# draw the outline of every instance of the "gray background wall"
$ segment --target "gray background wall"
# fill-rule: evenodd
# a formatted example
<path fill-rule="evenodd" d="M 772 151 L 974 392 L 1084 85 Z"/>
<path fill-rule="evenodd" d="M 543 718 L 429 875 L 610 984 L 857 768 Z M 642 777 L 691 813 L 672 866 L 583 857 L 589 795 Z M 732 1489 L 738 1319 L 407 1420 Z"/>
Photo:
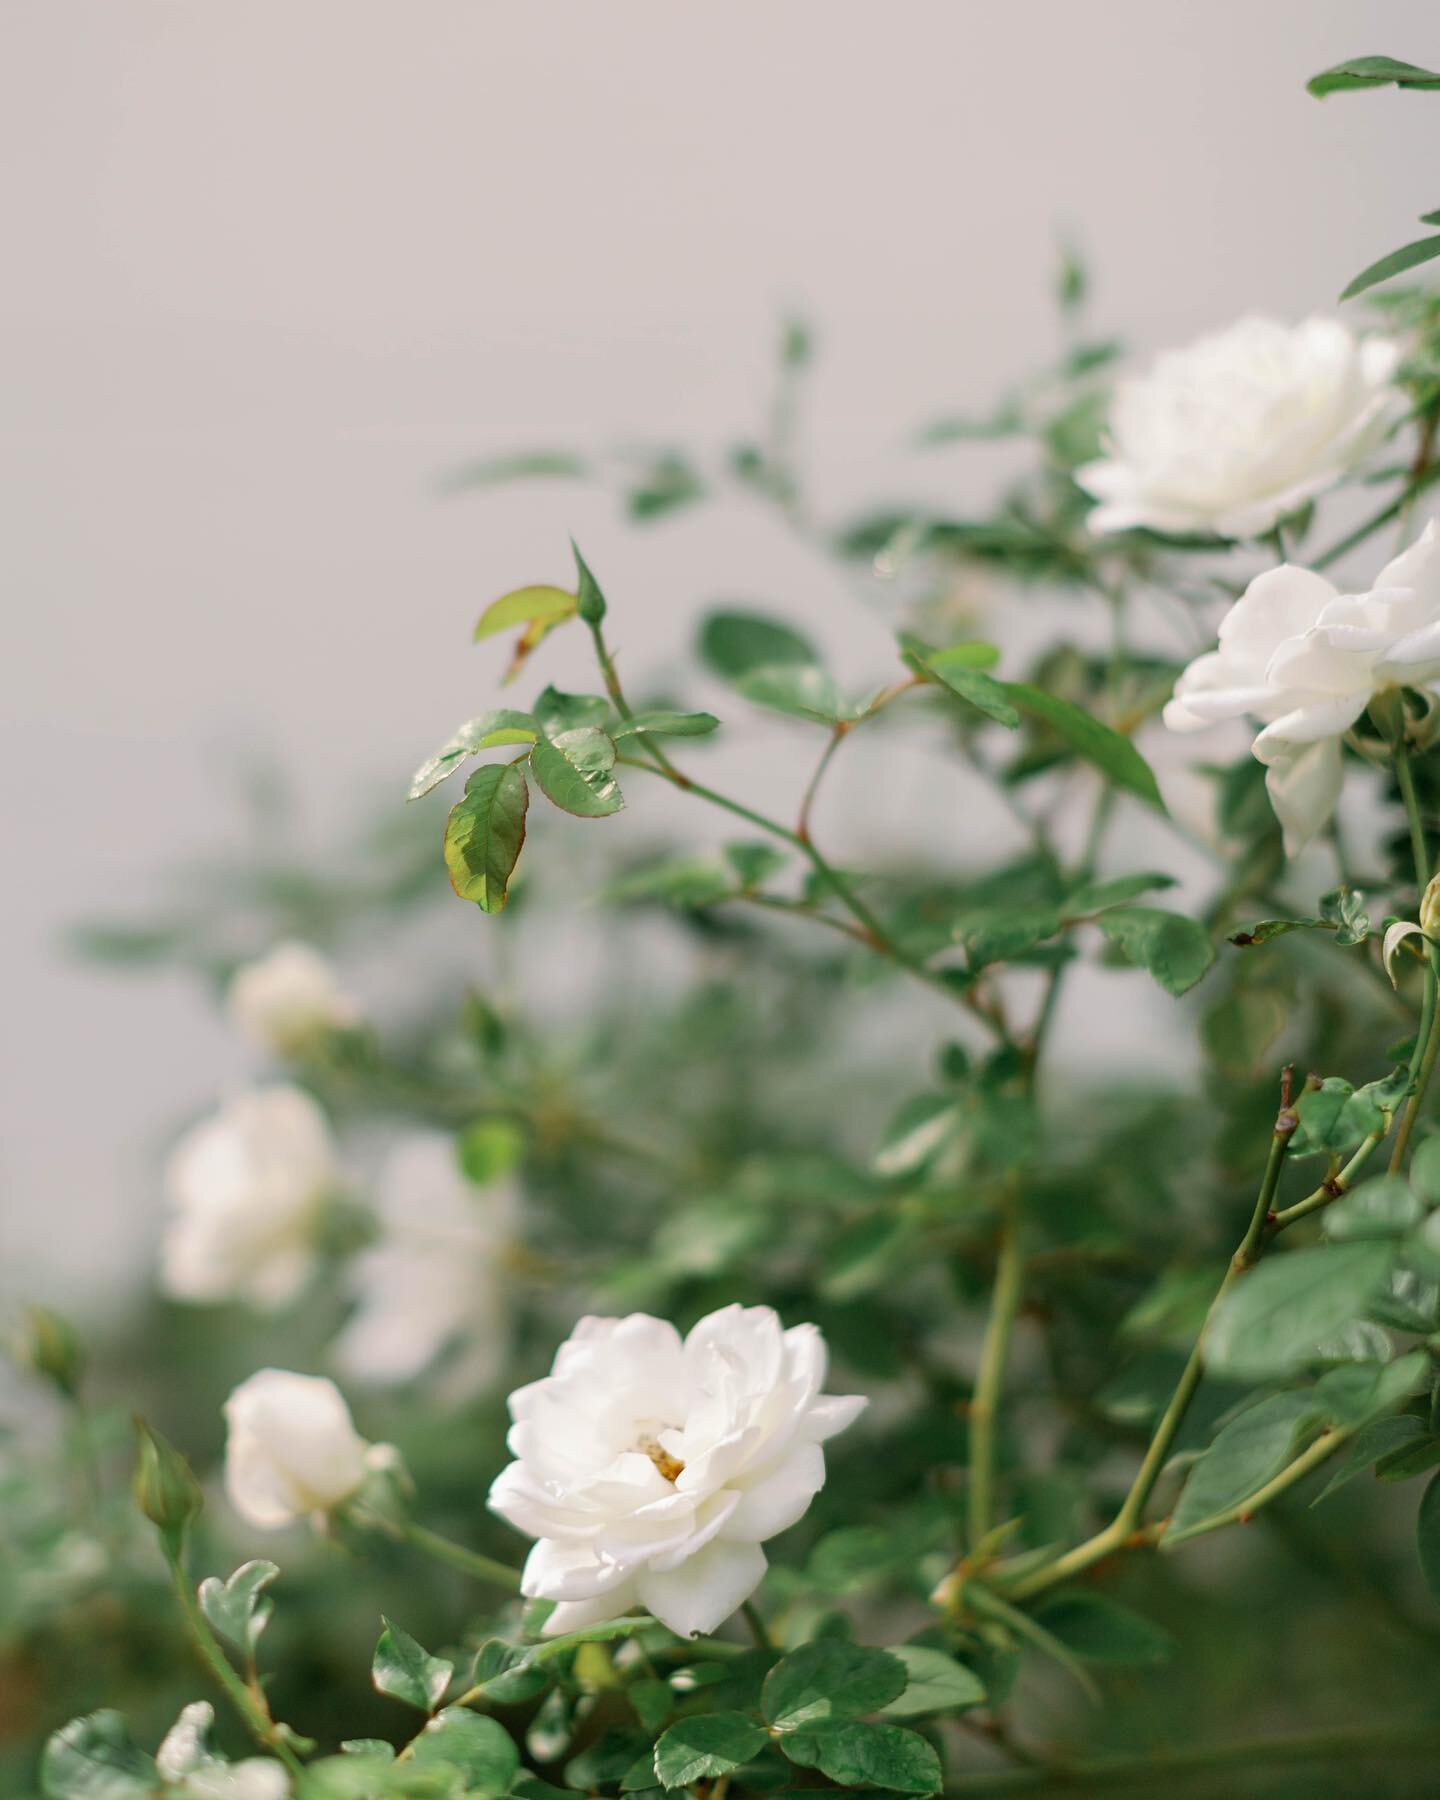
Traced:
<path fill-rule="evenodd" d="M 1153 349 L 1254 308 L 1292 316 L 1326 304 L 1359 263 L 1405 239 L 1434 189 L 1439 102 L 1390 92 L 1316 104 L 1302 81 L 1342 55 L 1380 51 L 1435 65 L 1440 23 L 1427 0 L 1209 0 L 1209 4 L 778 0 L 379 4 L 377 0 L 7 0 L 0 8 L 0 382 L 0 541 L 8 622 L 4 703 L 4 1286 L 56 1296 L 114 1293 L 145 1264 L 158 1204 L 151 1159 L 158 1133 L 244 1071 L 245 1057 L 187 982 L 134 983 L 67 963 L 57 940 L 67 919 L 144 903 L 159 865 L 234 835 L 226 763 L 257 744 L 299 767 L 312 817 L 397 785 L 449 726 L 487 702 L 499 658 L 464 646 L 477 607 L 519 580 L 565 577 L 565 530 L 579 534 L 618 602 L 633 670 L 677 659 L 701 601 L 718 593 L 771 597 L 809 617 L 856 677 L 885 652 L 882 627 L 753 509 L 722 507 L 634 537 L 600 494 L 551 487 L 482 502 L 436 502 L 431 478 L 459 458 L 521 442 L 605 442 L 632 432 L 720 444 L 748 426 L 763 392 L 776 309 L 803 303 L 824 336 L 807 444 L 827 512 L 888 489 L 975 497 L 992 477 L 986 454 L 966 449 L 920 466 L 900 446 L 916 419 L 982 398 L 1051 348 L 1050 283 L 1057 229 L 1073 230 L 1095 266 L 1097 319 Z M 841 854 L 876 850 L 908 826 L 906 808 L 851 826 L 838 798 L 829 825 Z M 579 679 L 580 663 L 558 645 L 546 673 Z M 726 754 L 740 783 L 756 768 L 744 748 Z"/>

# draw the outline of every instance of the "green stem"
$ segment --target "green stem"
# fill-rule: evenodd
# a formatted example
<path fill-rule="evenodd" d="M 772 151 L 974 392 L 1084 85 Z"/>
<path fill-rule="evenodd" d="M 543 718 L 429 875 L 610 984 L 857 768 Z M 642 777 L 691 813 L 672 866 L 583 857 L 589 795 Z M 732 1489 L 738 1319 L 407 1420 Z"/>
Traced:
<path fill-rule="evenodd" d="M 758 1648 L 768 1650 L 772 1648 L 772 1642 L 767 1626 L 751 1600 L 745 1600 L 740 1609 Z"/>
<path fill-rule="evenodd" d="M 1327 1430 L 1304 1452 L 1277 1475 L 1241 1502 L 1217 1514 L 1186 1531 L 1184 1541 L 1236 1523 L 1248 1522 L 1255 1514 L 1322 1464 L 1354 1435 L 1355 1426 Z"/>
<path fill-rule="evenodd" d="M 969 1469 L 967 1491 L 968 1538 L 972 1556 L 979 1552 L 994 1523 L 995 1425 L 1009 1345 L 1022 1296 L 1023 1269 L 1018 1212 L 1013 1194 L 1005 1202 L 995 1281 L 975 1385 L 968 1411 Z"/>
<path fill-rule="evenodd" d="M 855 892 L 850 882 L 812 845 L 788 827 L 695 780 L 669 765 L 662 766 L 635 758 L 621 757 L 623 765 L 650 771 L 683 790 L 781 840 L 805 856 L 825 884 L 862 928 L 861 937 L 867 946 L 956 1003 L 966 1007 L 1003 1038 L 1003 1028 L 982 1009 L 978 1008 L 972 996 L 955 987 L 940 971 L 929 968 L 924 961 L 908 952 L 890 936 L 876 914 Z"/>
<path fill-rule="evenodd" d="M 251 1734 L 262 1747 L 275 1753 L 293 1774 L 299 1776 L 303 1771 L 302 1766 L 255 1691 L 248 1687 L 231 1664 L 203 1613 L 178 1554 L 167 1551 L 167 1559 L 181 1612 L 197 1653 L 232 1703 Z"/>
<path fill-rule="evenodd" d="M 1213 1299 L 1189 1358 L 1116 1517 L 1105 1529 L 1007 1590 L 1012 1598 L 1021 1598 L 1047 1590 L 1123 1547 L 1139 1530 L 1143 1512 L 1193 1400 L 1204 1373 L 1204 1342 L 1210 1322 L 1236 1280 L 1256 1263 L 1261 1253 L 1274 1198 L 1297 1117 L 1286 1104 L 1277 1119 L 1265 1170 L 1248 1226 Z"/>
<path fill-rule="evenodd" d="M 1411 1090 L 1392 1151 L 1389 1168 L 1392 1173 L 1401 1169 L 1440 1047 L 1440 1022 L 1437 1017 L 1437 986 L 1440 982 L 1440 967 L 1435 946 L 1426 939 L 1427 961 L 1421 1018 L 1411 1065 Z M 1403 741 L 1396 744 L 1392 753 L 1395 772 L 1404 802 L 1410 833 L 1421 912 L 1430 877 L 1430 862 L 1409 751 Z"/>
<path fill-rule="evenodd" d="M 438 1561 L 480 1580 L 513 1592 L 520 1592 L 520 1571 L 480 1553 L 472 1550 L 412 1521 L 406 1521 L 397 1528 L 403 1540 Z"/>
<path fill-rule="evenodd" d="M 995 1796 L 1032 1791 L 1107 1791 L 1124 1786 L 1161 1786 L 1165 1778 L 1234 1767 L 1304 1762 L 1371 1761 L 1388 1756 L 1429 1756 L 1440 1750 L 1440 1725 L 1428 1722 L 1370 1727 L 1344 1727 L 1185 1749 L 1110 1755 L 1073 1763 L 1050 1761 L 958 1779 L 945 1788 L 946 1796 Z"/>
<path fill-rule="evenodd" d="M 1388 1133 L 1392 1121 L 1390 1115 L 1386 1114 L 1380 1127 L 1365 1138 L 1339 1173 L 1322 1184 L 1302 1200 L 1275 1213 L 1269 1222 L 1268 1234 L 1273 1236 L 1303 1218 L 1331 1204 L 1347 1192 L 1371 1155 Z"/>
<path fill-rule="evenodd" d="M 1413 778 L 1413 770 L 1409 751 L 1403 743 L 1394 746 L 1393 765 L 1404 803 L 1410 832 L 1418 891 L 1422 896 L 1429 880 L 1430 870 L 1428 851 Z"/>

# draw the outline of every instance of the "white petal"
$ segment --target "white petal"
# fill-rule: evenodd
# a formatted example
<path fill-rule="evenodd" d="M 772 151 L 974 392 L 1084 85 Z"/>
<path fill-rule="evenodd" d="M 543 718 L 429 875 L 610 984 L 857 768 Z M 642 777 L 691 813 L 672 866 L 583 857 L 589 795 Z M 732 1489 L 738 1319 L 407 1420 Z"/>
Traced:
<path fill-rule="evenodd" d="M 848 1428 L 864 1411 L 870 1402 L 865 1396 L 828 1396 L 817 1397 L 808 1410 L 802 1426 L 806 1435 L 815 1441 L 822 1442 Z"/>
<path fill-rule="evenodd" d="M 738 1505 L 724 1532 L 727 1540 L 761 1543 L 792 1526 L 802 1517 L 826 1479 L 824 1453 L 816 1442 L 797 1444 L 777 1467 L 754 1485 L 744 1488 Z"/>
<path fill-rule="evenodd" d="M 627 1569 L 622 1565 L 601 1559 L 590 1545 L 541 1540 L 531 1548 L 522 1573 L 521 1592 L 525 1597 L 567 1601 L 589 1600 L 611 1593 L 627 1579 Z"/>
<path fill-rule="evenodd" d="M 1394 987 L 1398 987 L 1398 982 L 1394 969 L 1394 958 L 1402 941 L 1412 935 L 1423 937 L 1423 932 L 1419 924 L 1413 921 L 1394 920 L 1385 932 L 1382 947 L 1382 961 Z"/>
<path fill-rule="evenodd" d="M 1370 695 L 1368 690 L 1358 694 L 1308 697 L 1300 706 L 1276 719 L 1259 733 L 1252 747 L 1256 758 L 1267 765 L 1290 755 L 1293 749 L 1324 739 L 1338 738 L 1357 720 L 1367 705 Z"/>
<path fill-rule="evenodd" d="M 1294 856 L 1329 820 L 1339 799 L 1343 777 L 1341 750 L 1337 740 L 1329 737 L 1310 745 L 1296 754 L 1274 763 L 1268 768 L 1266 783 L 1274 811 L 1283 827 L 1287 854 Z"/>
<path fill-rule="evenodd" d="M 603 1623 L 630 1613 L 639 1603 L 633 1583 L 627 1583 L 591 1600 L 559 1603 L 542 1628 L 542 1637 L 555 1637 Z"/>
<path fill-rule="evenodd" d="M 720 1542 L 712 1544 L 672 1571 L 643 1570 L 636 1583 L 639 1600 L 662 1623 L 682 1637 L 712 1633 L 756 1590 L 768 1567 L 764 1553 L 757 1545 Z"/>

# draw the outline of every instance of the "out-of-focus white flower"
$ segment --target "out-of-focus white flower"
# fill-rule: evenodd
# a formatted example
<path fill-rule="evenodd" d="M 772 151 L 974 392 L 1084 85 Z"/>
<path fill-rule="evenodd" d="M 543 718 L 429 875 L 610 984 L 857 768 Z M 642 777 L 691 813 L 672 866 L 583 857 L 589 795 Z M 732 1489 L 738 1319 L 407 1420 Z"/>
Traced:
<path fill-rule="evenodd" d="M 761 1543 L 798 1521 L 826 1478 L 822 1442 L 855 1420 L 866 1401 L 822 1395 L 827 1359 L 823 1337 L 813 1324 L 785 1330 L 771 1308 L 731 1305 L 700 1320 L 684 1340 L 670 1323 L 645 1315 L 582 1319 L 557 1355 L 550 1375 L 512 1394 L 509 1446 L 516 1459 L 491 1486 L 490 1507 L 536 1541 L 524 1566 L 522 1593 L 559 1602 L 544 1630 L 556 1635 L 610 1618 L 639 1603 L 681 1636 L 712 1631 L 755 1590 L 767 1566 Z"/>
<path fill-rule="evenodd" d="M 232 1506 L 249 1524 L 265 1529 L 279 1528 L 303 1517 L 327 1514 L 356 1491 L 375 1460 L 375 1450 L 356 1431 L 343 1395 L 331 1380 L 275 1369 L 262 1369 L 236 1388 L 224 1405 L 227 1428 L 225 1487 Z"/>
<path fill-rule="evenodd" d="M 415 1134 L 394 1146 L 377 1184 L 382 1240 L 357 1258 L 350 1273 L 359 1304 L 332 1349 L 336 1364 L 348 1378 L 371 1383 L 404 1383 L 422 1373 L 448 1345 L 462 1339 L 466 1346 L 449 1384 L 470 1392 L 493 1385 L 502 1365 L 509 1330 L 502 1259 L 514 1226 L 513 1188 L 504 1179 L 480 1189 L 462 1175 L 453 1138 L 430 1132 Z"/>
<path fill-rule="evenodd" d="M 1090 529 L 1102 533 L 1143 526 L 1169 533 L 1206 532 L 1238 540 L 1259 536 L 1354 469 L 1401 414 L 1405 400 L 1391 381 L 1401 356 L 1397 343 L 1377 336 L 1357 340 L 1339 321 L 1312 317 L 1293 327 L 1265 318 L 1246 317 L 1227 329 L 1159 356 L 1145 374 L 1120 382 L 1111 412 L 1107 455 L 1075 471 L 1077 481 L 1101 502 L 1090 515 Z"/>
<path fill-rule="evenodd" d="M 208 1702 L 195 1702 L 185 1707 L 157 1750 L 156 1763 L 163 1781 L 194 1800 L 285 1800 L 291 1791 L 288 1773 L 280 1762 L 264 1758 L 250 1758 L 231 1764 L 216 1756 L 210 1746 L 209 1735 L 214 1721 L 214 1709 Z"/>
<path fill-rule="evenodd" d="M 313 946 L 289 940 L 236 971 L 228 987 L 227 1002 L 231 1017 L 258 1046 L 283 1056 L 294 1056 L 329 1032 L 354 1025 L 361 1016 L 358 1004 L 342 990 L 333 966 Z"/>
<path fill-rule="evenodd" d="M 294 1087 L 276 1086 L 241 1094 L 185 1135 L 171 1155 L 166 1176 L 172 1213 L 161 1248 L 161 1285 L 171 1297 L 199 1303 L 239 1298 L 264 1307 L 281 1306 L 299 1292 L 314 1266 L 314 1227 L 325 1202 L 341 1183 L 336 1148 L 324 1115 L 311 1096 Z"/>
<path fill-rule="evenodd" d="M 1319 574 L 1285 564 L 1254 579 L 1220 624 L 1218 649 L 1194 660 L 1181 676 L 1163 717 L 1172 730 L 1191 730 L 1247 714 L 1265 722 L 1253 745 L 1255 758 L 1268 766 L 1267 787 L 1292 855 L 1327 823 L 1338 800 L 1342 781 L 1341 737 L 1359 718 L 1376 694 L 1395 686 L 1421 687 L 1440 677 L 1440 546 L 1433 521 L 1417 542 L 1383 569 L 1369 593 L 1343 596 Z"/>

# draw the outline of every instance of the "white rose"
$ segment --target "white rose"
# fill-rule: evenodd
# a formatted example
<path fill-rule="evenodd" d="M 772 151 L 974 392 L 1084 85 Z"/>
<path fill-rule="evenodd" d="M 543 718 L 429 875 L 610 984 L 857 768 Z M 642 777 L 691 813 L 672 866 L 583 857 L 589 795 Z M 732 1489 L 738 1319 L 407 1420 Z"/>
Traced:
<path fill-rule="evenodd" d="M 1398 344 L 1378 336 L 1358 340 L 1340 322 L 1313 317 L 1292 328 L 1264 318 L 1245 318 L 1225 330 L 1159 356 L 1146 374 L 1120 382 L 1111 412 L 1107 456 L 1076 470 L 1076 480 L 1102 503 L 1090 514 L 1090 528 L 1100 534 L 1142 526 L 1169 533 L 1205 532 L 1239 540 L 1259 536 L 1352 470 L 1385 435 L 1406 404 L 1391 380 L 1401 356 Z"/>
<path fill-rule="evenodd" d="M 156 1752 L 156 1763 L 163 1782 L 195 1800 L 285 1800 L 291 1791 L 287 1770 L 277 1761 L 255 1757 L 231 1764 L 216 1756 L 209 1744 L 215 1709 L 206 1701 L 186 1705 Z"/>
<path fill-rule="evenodd" d="M 264 1307 L 282 1306 L 299 1292 L 315 1265 L 314 1226 L 326 1200 L 341 1183 L 337 1152 L 325 1117 L 311 1096 L 294 1087 L 278 1086 L 243 1093 L 193 1129 L 179 1142 L 168 1163 L 167 1186 L 172 1210 L 161 1252 L 161 1285 L 171 1297 L 198 1303 L 239 1298 Z"/>
<path fill-rule="evenodd" d="M 304 1517 L 327 1514 L 356 1491 L 370 1466 L 372 1447 L 356 1432 L 346 1402 L 333 1381 L 275 1369 L 262 1369 L 234 1390 L 224 1406 L 227 1429 L 224 1482 L 231 1505 L 249 1523 L 264 1530 L 278 1528 Z"/>
<path fill-rule="evenodd" d="M 459 1166 L 454 1138 L 428 1131 L 398 1142 L 387 1159 L 377 1187 L 382 1240 L 355 1259 L 349 1275 L 359 1304 L 334 1344 L 335 1364 L 349 1378 L 370 1383 L 402 1383 L 416 1378 L 451 1345 L 463 1341 L 465 1348 L 450 1375 L 452 1387 L 468 1393 L 494 1385 L 502 1366 L 509 1330 L 503 1258 L 513 1227 L 513 1189 L 502 1181 L 481 1190 L 466 1179 Z"/>
<path fill-rule="evenodd" d="M 361 1015 L 357 1003 L 342 990 L 332 965 L 311 946 L 294 940 L 276 945 L 267 955 L 240 968 L 231 979 L 227 995 L 228 1010 L 239 1027 L 259 1046 L 283 1056 L 294 1056 L 323 1034 L 355 1024 Z"/>
<path fill-rule="evenodd" d="M 827 1350 L 813 1324 L 784 1330 L 771 1308 L 731 1305 L 699 1321 L 683 1341 L 671 1324 L 646 1315 L 582 1319 L 557 1355 L 550 1375 L 512 1394 L 509 1447 L 517 1459 L 499 1474 L 490 1492 L 491 1509 L 537 1541 L 524 1564 L 522 1593 L 560 1602 L 546 1625 L 547 1634 L 562 1633 L 617 1616 L 639 1603 L 681 1636 L 712 1631 L 754 1591 L 768 1566 L 760 1544 L 799 1520 L 826 1478 L 821 1442 L 856 1419 L 865 1399 L 824 1396 Z"/>
<path fill-rule="evenodd" d="M 1344 596 L 1319 574 L 1286 564 L 1255 578 L 1219 626 L 1219 648 L 1196 659 L 1183 673 L 1163 716 L 1173 730 L 1191 730 L 1248 714 L 1265 722 L 1252 747 L 1257 759 L 1268 766 L 1267 787 L 1292 855 L 1323 827 L 1335 809 L 1342 785 L 1341 739 L 1377 694 L 1393 686 L 1420 687 L 1440 678 L 1440 546 L 1433 521 L 1418 542 L 1383 568 L 1371 592 Z"/>

